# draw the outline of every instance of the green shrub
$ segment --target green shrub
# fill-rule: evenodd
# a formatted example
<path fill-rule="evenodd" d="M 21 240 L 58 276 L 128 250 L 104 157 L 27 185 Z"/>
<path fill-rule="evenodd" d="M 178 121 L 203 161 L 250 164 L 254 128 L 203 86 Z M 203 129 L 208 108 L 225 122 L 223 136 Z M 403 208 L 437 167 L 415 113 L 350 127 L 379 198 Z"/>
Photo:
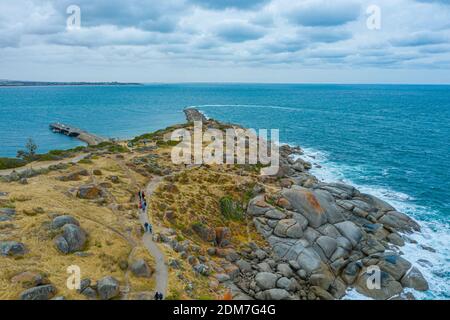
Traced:
<path fill-rule="evenodd" d="M 154 137 L 154 133 L 149 133 L 145 134 L 138 136 L 131 140 L 132 143 L 136 143 L 142 140 L 152 140 Z"/>
<path fill-rule="evenodd" d="M 170 140 L 165 141 L 161 140 L 157 140 L 156 144 L 161 147 L 167 146 L 172 147 L 177 145 L 181 142 L 180 141 Z"/>
<path fill-rule="evenodd" d="M 24 160 L 16 158 L 0 158 L 0 169 L 11 169 L 21 167 L 27 164 L 28 162 Z"/>
<path fill-rule="evenodd" d="M 222 215 L 223 216 L 227 219 L 232 220 L 242 220 L 244 217 L 244 211 L 241 204 L 239 202 L 235 201 L 231 198 L 231 197 L 227 196 L 222 198 L 219 201 L 220 210 Z"/>
<path fill-rule="evenodd" d="M 115 144 L 108 147 L 108 151 L 114 153 L 124 153 L 129 152 L 129 149 L 121 145 L 117 145 Z"/>
<path fill-rule="evenodd" d="M 169 300 L 180 300 L 181 298 L 181 293 L 177 290 L 175 289 L 171 289 L 169 295 L 164 299 Z"/>
<path fill-rule="evenodd" d="M 92 160 L 88 159 L 83 159 L 78 162 L 80 164 L 92 164 L 93 162 Z"/>
<path fill-rule="evenodd" d="M 204 224 L 198 221 L 194 222 L 191 225 L 192 229 L 196 230 L 197 229 L 201 229 L 205 227 Z"/>

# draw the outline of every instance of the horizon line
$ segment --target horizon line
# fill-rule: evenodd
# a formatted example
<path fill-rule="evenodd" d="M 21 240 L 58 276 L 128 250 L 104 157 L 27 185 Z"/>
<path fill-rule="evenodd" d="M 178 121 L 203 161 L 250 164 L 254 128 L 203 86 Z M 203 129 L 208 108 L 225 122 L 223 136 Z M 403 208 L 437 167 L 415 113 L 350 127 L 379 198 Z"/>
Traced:
<path fill-rule="evenodd" d="M 135 81 L 119 81 L 115 80 L 107 81 L 56 81 L 26 80 L 22 80 L 0 79 L 0 81 L 11 82 L 24 82 L 44 83 L 68 84 L 67 87 L 71 84 L 83 83 L 84 84 L 103 84 L 108 83 L 113 84 L 148 85 L 166 85 L 189 84 L 237 84 L 260 85 L 399 85 L 422 86 L 450 86 L 450 83 L 422 83 L 400 82 L 324 82 L 264 82 L 242 81 L 176 81 L 172 82 L 156 81 L 145 82 Z"/>

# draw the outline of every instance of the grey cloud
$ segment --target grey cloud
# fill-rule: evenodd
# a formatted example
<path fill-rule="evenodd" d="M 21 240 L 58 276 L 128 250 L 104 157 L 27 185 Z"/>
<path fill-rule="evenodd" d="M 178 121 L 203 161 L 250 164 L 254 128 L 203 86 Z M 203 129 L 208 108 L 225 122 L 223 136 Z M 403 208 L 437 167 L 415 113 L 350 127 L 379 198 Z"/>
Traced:
<path fill-rule="evenodd" d="M 344 40 L 347 40 L 352 38 L 352 33 L 348 31 L 345 31 L 337 30 L 334 28 L 319 28 L 315 29 L 311 29 L 306 32 L 308 39 L 312 42 L 332 43 Z"/>
<path fill-rule="evenodd" d="M 20 43 L 20 39 L 18 35 L 14 34 L 7 34 L 2 32 L 1 34 L 0 32 L 0 48 L 17 47 L 18 47 Z"/>
<path fill-rule="evenodd" d="M 231 42 L 243 42 L 251 40 L 255 40 L 263 37 L 265 33 L 263 29 L 244 22 L 227 22 L 219 25 L 215 30 L 215 34 L 220 38 L 226 41 Z"/>
<path fill-rule="evenodd" d="M 310 1 L 303 3 L 295 8 L 293 11 L 287 13 L 287 17 L 291 22 L 299 25 L 316 27 L 317 26 L 339 26 L 355 20 L 360 16 L 360 4 L 356 3 L 357 2 L 321 0 L 319 1 Z"/>
<path fill-rule="evenodd" d="M 392 39 L 391 43 L 395 46 L 404 47 L 416 47 L 429 45 L 440 44 L 449 42 L 449 37 L 450 36 L 438 33 L 423 32 L 419 32 L 414 34 L 405 36 L 401 38 Z"/>
<path fill-rule="evenodd" d="M 308 45 L 307 41 L 304 39 L 294 39 L 292 40 L 287 40 L 273 41 L 272 43 L 266 44 L 257 50 L 255 50 L 256 52 L 260 51 L 268 53 L 275 53 L 273 54 L 282 53 L 290 53 L 299 51 L 306 48 Z"/>
<path fill-rule="evenodd" d="M 450 4 L 450 0 L 416 0 L 417 2 L 428 3 L 433 3 L 449 5 Z"/>
<path fill-rule="evenodd" d="M 430 5 L 418 5 L 418 0 L 402 0 L 401 3 L 414 4 L 387 12 L 382 31 L 368 34 L 365 28 L 363 4 L 367 4 L 366 0 L 259 0 L 242 1 L 198 0 L 132 0 L 126 1 L 120 0 L 16 0 L 0 2 L 0 54 L 2 67 L 8 69 L 8 61 L 15 61 L 17 66 L 22 61 L 51 65 L 57 62 L 68 64 L 75 60 L 86 69 L 97 64 L 112 65 L 121 70 L 127 70 L 123 65 L 133 64 L 147 66 L 152 61 L 166 61 L 170 65 L 176 65 L 181 67 L 202 66 L 204 61 L 209 61 L 214 65 L 264 68 L 295 65 L 322 68 L 333 65 L 341 67 L 410 68 L 416 65 L 433 67 L 447 67 L 450 54 L 448 24 L 444 17 L 450 10 L 446 1 L 419 1 Z M 66 7 L 76 2 L 82 9 L 82 29 L 74 32 L 65 31 Z M 428 20 L 410 19 L 426 8 L 427 15 L 434 12 L 438 18 Z M 398 28 L 388 26 L 393 20 Z"/>
<path fill-rule="evenodd" d="M 134 28 L 119 28 L 112 26 L 99 26 L 101 27 L 82 28 L 81 30 L 58 33 L 47 37 L 47 43 L 69 46 L 97 47 L 110 46 L 144 46 L 164 44 L 164 43 L 179 44 L 185 43 L 187 41 L 183 37 L 175 34 L 166 35 L 154 32 L 150 32 Z"/>
<path fill-rule="evenodd" d="M 191 3 L 199 5 L 206 8 L 217 9 L 235 8 L 240 9 L 251 9 L 266 4 L 271 0 L 190 0 Z"/>
<path fill-rule="evenodd" d="M 126 1 L 118 0 L 78 0 L 74 3 L 80 7 L 81 11 L 81 20 L 82 26 L 88 26 L 113 25 L 121 27 L 134 27 L 150 31 L 169 32 L 173 31 L 176 27 L 178 21 L 185 7 L 184 2 L 177 0 L 154 1 L 136 0 L 130 0 Z M 73 4 L 74 0 L 54 0 L 54 5 L 59 13 L 66 16 L 66 10 L 68 6 Z"/>
<path fill-rule="evenodd" d="M 421 52 L 429 54 L 449 54 L 450 52 L 450 44 L 443 44 L 439 45 L 435 45 L 427 46 L 420 48 L 420 52 Z"/>

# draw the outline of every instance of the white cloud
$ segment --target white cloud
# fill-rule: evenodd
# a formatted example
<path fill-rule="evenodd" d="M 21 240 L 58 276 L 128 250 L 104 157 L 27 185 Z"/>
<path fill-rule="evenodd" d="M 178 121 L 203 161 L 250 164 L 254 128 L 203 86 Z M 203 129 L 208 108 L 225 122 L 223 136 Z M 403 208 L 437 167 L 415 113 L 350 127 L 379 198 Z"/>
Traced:
<path fill-rule="evenodd" d="M 138 70 L 135 78 L 142 78 L 141 71 L 156 64 L 173 78 L 181 77 L 179 71 L 198 68 L 197 77 L 209 79 L 208 71 L 217 68 L 251 68 L 258 71 L 253 74 L 266 75 L 261 81 L 270 81 L 274 68 L 302 71 L 304 68 L 338 70 L 348 73 L 361 74 L 365 68 L 406 70 L 448 69 L 450 64 L 450 22 L 450 7 L 447 1 L 403 0 L 378 0 L 382 15 L 382 28 L 376 31 L 367 29 L 365 9 L 374 1 L 366 0 L 241 0 L 168 0 L 164 1 L 132 0 L 78 0 L 82 15 L 82 29 L 73 31 L 66 31 L 66 9 L 72 0 L 17 0 L 0 2 L 0 78 L 48 79 L 49 75 L 46 71 L 50 66 L 88 81 L 92 75 L 84 71 L 92 68 L 105 77 L 110 76 L 110 69 L 121 70 L 126 78 Z M 442 73 L 435 72 L 437 81 L 450 81 L 450 76 L 442 78 Z M 297 80 L 288 71 L 286 81 Z M 18 77 L 17 70 L 24 70 L 22 76 Z M 159 80 L 149 76 L 148 81 Z"/>

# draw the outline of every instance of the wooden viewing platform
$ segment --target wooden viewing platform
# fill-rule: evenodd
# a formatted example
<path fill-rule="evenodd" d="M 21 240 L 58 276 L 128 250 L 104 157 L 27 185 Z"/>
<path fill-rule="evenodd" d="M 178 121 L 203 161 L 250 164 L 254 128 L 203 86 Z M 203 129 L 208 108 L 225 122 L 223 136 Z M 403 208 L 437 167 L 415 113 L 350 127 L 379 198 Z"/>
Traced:
<path fill-rule="evenodd" d="M 102 142 L 108 141 L 108 139 L 92 134 L 88 132 L 72 126 L 67 125 L 60 123 L 53 123 L 48 127 L 55 133 L 59 133 L 63 134 L 67 136 L 76 138 L 88 144 L 89 145 L 96 145 Z"/>

